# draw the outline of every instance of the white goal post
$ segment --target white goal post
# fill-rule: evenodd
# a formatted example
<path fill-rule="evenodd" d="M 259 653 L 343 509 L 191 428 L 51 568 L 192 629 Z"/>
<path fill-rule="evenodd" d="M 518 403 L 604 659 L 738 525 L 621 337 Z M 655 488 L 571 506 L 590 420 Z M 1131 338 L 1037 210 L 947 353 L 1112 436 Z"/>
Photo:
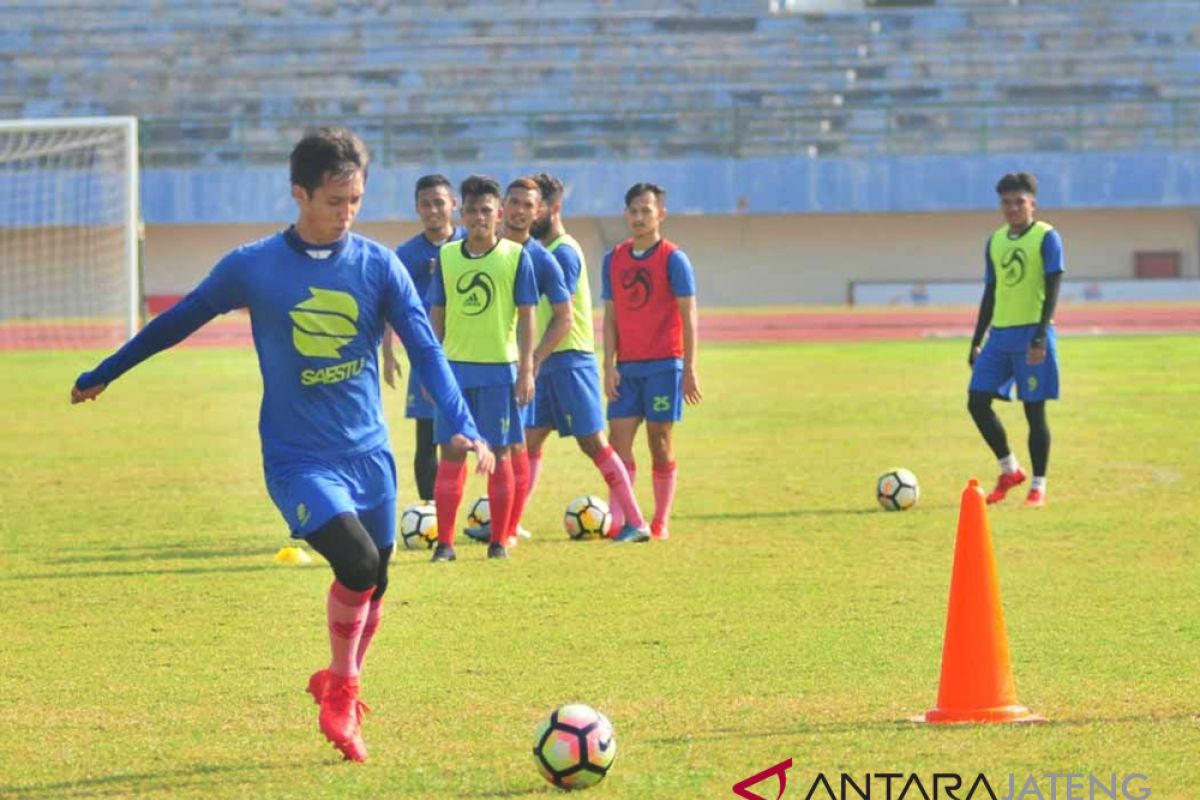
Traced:
<path fill-rule="evenodd" d="M 142 301 L 139 274 L 139 168 L 137 119 L 131 117 L 0 120 L 0 347 L 103 347 L 130 337 L 139 329 Z"/>

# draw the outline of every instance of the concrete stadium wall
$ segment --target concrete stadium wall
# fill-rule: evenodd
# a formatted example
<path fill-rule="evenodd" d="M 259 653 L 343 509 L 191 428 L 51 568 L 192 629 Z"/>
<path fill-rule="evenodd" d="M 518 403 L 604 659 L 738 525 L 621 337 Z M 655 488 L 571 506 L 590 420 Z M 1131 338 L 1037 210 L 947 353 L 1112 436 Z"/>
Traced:
<path fill-rule="evenodd" d="M 669 216 L 664 232 L 683 247 L 696 267 L 701 305 L 714 306 L 845 303 L 851 280 L 981 280 L 984 239 L 1001 221 L 998 212 L 687 216 Z M 1075 278 L 1134 278 L 1134 254 L 1138 251 L 1179 251 L 1184 277 L 1200 277 L 1200 208 L 1158 209 L 1058 210 L 1043 205 L 1041 217 L 1058 227 L 1064 239 L 1068 273 Z M 180 295 L 200 280 L 223 254 L 237 245 L 276 232 L 285 225 L 147 225 L 144 268 L 147 295 Z M 620 217 L 568 218 L 569 229 L 580 241 L 596 275 L 604 251 L 628 235 Z M 365 222 L 356 227 L 357 232 L 393 246 L 419 230 L 415 222 Z M 591 283 L 598 296 L 600 283 L 598 276 Z"/>

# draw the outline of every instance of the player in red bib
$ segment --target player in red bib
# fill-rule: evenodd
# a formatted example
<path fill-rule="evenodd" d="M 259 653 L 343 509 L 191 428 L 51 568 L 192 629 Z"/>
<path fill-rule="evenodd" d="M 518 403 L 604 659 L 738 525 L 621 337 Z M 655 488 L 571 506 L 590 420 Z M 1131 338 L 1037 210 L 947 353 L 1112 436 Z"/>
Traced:
<path fill-rule="evenodd" d="M 682 418 L 682 405 L 698 405 L 702 396 L 696 371 L 697 335 L 697 313 L 693 267 L 681 249 L 661 236 L 661 225 L 666 216 L 665 191 L 653 183 L 637 183 L 625 195 L 625 218 L 633 236 L 606 253 L 602 267 L 602 296 L 605 301 L 604 336 L 604 377 L 611 444 L 624 462 L 632 482 L 636 469 L 632 447 L 638 428 L 644 419 L 652 461 L 655 510 L 650 536 L 659 539 L 669 538 L 669 519 L 676 486 L 676 466 L 673 450 L 673 424 Z M 616 541 L 647 541 L 646 534 L 631 527 Z M 619 504 L 613 504 L 614 528 L 620 530 Z"/>

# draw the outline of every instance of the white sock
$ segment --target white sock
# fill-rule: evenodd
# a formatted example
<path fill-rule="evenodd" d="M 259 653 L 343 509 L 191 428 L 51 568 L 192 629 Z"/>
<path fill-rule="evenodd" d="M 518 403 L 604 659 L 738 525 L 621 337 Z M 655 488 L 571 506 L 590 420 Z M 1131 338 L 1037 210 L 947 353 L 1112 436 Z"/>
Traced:
<path fill-rule="evenodd" d="M 1046 476 L 1035 476 L 1031 479 L 1030 488 L 1032 490 L 1038 490 L 1045 493 L 1046 489 Z"/>
<path fill-rule="evenodd" d="M 1011 474 L 1016 472 L 1019 468 L 1019 464 L 1015 455 L 1011 453 L 998 461 L 1001 471 L 1005 474 Z"/>

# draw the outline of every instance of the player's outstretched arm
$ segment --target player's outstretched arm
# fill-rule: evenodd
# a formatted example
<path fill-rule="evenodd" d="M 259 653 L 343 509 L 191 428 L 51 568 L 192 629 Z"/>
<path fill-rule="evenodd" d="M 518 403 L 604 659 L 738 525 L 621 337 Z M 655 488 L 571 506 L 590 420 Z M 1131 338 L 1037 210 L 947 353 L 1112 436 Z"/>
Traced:
<path fill-rule="evenodd" d="M 684 361 L 683 370 L 683 390 L 685 402 L 690 405 L 697 405 L 702 398 L 696 366 L 698 343 L 698 314 L 695 295 L 678 297 L 677 301 L 683 324 Z"/>
<path fill-rule="evenodd" d="M 194 292 L 166 311 L 155 318 L 132 339 L 93 370 L 80 374 L 71 390 L 71 403 L 75 404 L 94 399 L 111 383 L 125 373 L 156 353 L 174 346 L 216 316 L 217 312 Z"/>

